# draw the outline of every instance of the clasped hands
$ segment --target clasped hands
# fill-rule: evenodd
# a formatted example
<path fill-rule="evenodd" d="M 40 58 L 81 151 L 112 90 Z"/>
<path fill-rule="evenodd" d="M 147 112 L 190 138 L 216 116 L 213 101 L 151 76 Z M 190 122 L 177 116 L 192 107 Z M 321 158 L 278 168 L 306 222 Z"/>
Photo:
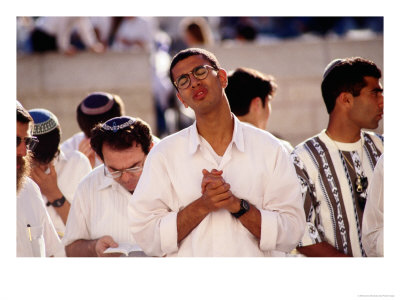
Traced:
<path fill-rule="evenodd" d="M 222 208 L 227 210 L 232 213 L 234 213 L 240 210 L 240 200 L 235 196 L 233 194 L 230 189 L 230 184 L 226 183 L 222 175 L 223 171 L 221 170 L 212 169 L 210 172 L 205 169 L 202 169 L 203 177 L 201 185 L 202 199 L 203 203 L 209 211 L 215 211 Z"/>

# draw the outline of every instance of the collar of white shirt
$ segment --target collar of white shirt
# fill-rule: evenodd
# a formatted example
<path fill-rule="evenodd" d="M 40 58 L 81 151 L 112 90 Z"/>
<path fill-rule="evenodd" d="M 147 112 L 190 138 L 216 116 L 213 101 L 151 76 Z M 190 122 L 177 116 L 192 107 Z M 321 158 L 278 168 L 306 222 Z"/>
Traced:
<path fill-rule="evenodd" d="M 234 128 L 232 142 L 236 146 L 239 151 L 244 152 L 244 143 L 243 126 L 242 122 L 237 119 L 237 117 L 232 114 L 232 115 L 234 119 Z M 194 154 L 196 152 L 200 145 L 200 138 L 195 121 L 189 128 L 189 152 L 190 154 Z"/>
<path fill-rule="evenodd" d="M 113 178 L 107 177 L 104 174 L 104 164 L 102 164 L 96 168 L 101 168 L 100 182 L 98 186 L 98 190 L 101 190 L 110 187 L 118 187 L 115 185 L 119 185 Z M 99 171 L 100 173 L 100 170 Z"/>

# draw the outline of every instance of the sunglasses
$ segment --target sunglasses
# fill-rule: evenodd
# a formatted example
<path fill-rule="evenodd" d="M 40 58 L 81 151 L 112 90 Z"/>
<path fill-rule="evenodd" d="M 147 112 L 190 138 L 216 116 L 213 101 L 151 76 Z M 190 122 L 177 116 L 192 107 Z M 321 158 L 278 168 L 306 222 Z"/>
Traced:
<path fill-rule="evenodd" d="M 18 136 L 17 137 L 17 148 L 21 143 L 23 139 L 26 146 L 26 149 L 32 151 L 34 150 L 39 142 L 40 141 L 36 138 L 38 137 L 26 137 L 22 138 Z"/>

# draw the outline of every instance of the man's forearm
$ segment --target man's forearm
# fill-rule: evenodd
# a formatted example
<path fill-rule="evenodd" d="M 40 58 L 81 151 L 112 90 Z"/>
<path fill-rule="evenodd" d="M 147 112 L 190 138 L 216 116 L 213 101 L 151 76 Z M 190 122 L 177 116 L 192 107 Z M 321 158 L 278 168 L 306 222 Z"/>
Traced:
<path fill-rule="evenodd" d="M 97 240 L 86 240 L 80 239 L 82 240 L 77 240 L 65 247 L 67 257 L 97 257 L 97 254 L 95 248 Z"/>
<path fill-rule="evenodd" d="M 302 254 L 309 257 L 349 257 L 349 255 L 347 255 L 339 251 L 334 247 L 328 243 L 324 241 L 324 242 L 302 247 L 297 247 L 296 249 Z"/>
<path fill-rule="evenodd" d="M 178 212 L 177 217 L 177 234 L 178 244 L 196 227 L 199 225 L 202 220 L 206 217 L 209 212 L 206 207 L 202 206 L 201 197 L 190 204 L 180 211 Z"/>
<path fill-rule="evenodd" d="M 259 241 L 261 237 L 261 213 L 255 206 L 251 205 L 249 211 L 240 217 L 239 216 L 239 221 L 244 225 L 242 226 L 246 227 Z"/>

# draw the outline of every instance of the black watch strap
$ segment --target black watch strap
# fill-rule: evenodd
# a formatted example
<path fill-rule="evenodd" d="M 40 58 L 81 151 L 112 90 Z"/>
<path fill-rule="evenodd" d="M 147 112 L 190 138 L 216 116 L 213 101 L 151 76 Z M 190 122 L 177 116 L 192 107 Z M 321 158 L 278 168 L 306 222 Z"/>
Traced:
<path fill-rule="evenodd" d="M 240 217 L 244 214 L 249 211 L 250 207 L 250 206 L 249 202 L 243 199 L 241 199 L 240 205 L 240 209 L 239 211 L 235 213 L 231 213 L 235 218 L 239 218 Z"/>
<path fill-rule="evenodd" d="M 64 204 L 66 200 L 66 199 L 63 195 L 61 198 L 54 200 L 56 201 L 50 202 L 48 201 L 46 205 L 47 206 L 60 207 L 62 207 Z"/>

